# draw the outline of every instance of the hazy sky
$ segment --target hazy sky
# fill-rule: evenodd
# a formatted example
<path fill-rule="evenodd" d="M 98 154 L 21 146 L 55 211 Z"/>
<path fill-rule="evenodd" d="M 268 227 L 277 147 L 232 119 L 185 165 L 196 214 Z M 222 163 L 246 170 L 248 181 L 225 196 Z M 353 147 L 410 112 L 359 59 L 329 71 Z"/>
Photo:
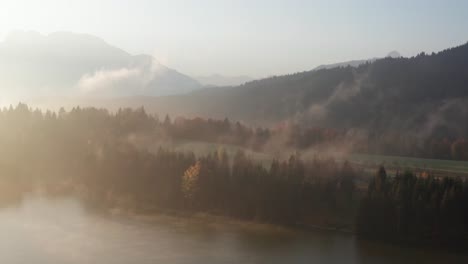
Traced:
<path fill-rule="evenodd" d="M 45 34 L 56 31 L 69 31 L 93 34 L 133 54 L 145 53 L 152 54 L 164 64 L 190 75 L 203 75 L 217 73 L 228 75 L 239 75 L 244 74 L 257 77 L 307 70 L 321 64 L 357 59 L 384 56 L 390 51 L 397 50 L 404 55 L 413 55 L 421 51 L 430 52 L 465 43 L 468 39 L 468 1 L 446 0 L 400 0 L 324 1 L 302 0 L 239 0 L 235 1 L 211 0 L 202 1 L 156 0 L 80 0 L 76 1 L 54 0 L 29 1 L 19 0 L 0 0 L 0 38 L 13 30 L 34 30 Z"/>

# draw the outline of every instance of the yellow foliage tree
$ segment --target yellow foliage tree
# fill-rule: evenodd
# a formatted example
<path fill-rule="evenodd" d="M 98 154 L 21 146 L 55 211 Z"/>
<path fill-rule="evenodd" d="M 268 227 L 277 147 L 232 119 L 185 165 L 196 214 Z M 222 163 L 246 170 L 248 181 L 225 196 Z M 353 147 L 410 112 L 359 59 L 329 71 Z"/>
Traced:
<path fill-rule="evenodd" d="M 201 168 L 201 164 L 198 160 L 194 165 L 190 166 L 184 173 L 182 181 L 182 191 L 184 195 L 184 197 L 188 200 L 190 204 L 193 204 L 199 188 L 199 177 Z"/>

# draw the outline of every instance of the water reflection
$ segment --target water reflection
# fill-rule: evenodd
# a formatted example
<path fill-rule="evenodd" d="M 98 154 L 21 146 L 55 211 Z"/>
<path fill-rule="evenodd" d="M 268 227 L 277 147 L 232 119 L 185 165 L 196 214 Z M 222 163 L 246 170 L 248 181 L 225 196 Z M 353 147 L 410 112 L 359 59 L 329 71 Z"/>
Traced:
<path fill-rule="evenodd" d="M 426 251 L 415 249 L 404 249 L 394 246 L 358 241 L 352 235 L 327 232 L 304 232 L 272 228 L 263 226 L 253 227 L 235 224 L 224 224 L 217 221 L 201 221 L 165 216 L 138 218 L 97 213 L 87 210 L 78 200 L 71 198 L 49 198 L 28 196 L 17 206 L 0 209 L 0 263 L 32 263 L 63 264 L 88 263 L 92 264 L 119 263 L 147 264 L 152 263 L 251 263 L 358 263 L 468 263 L 468 258 L 443 252 Z"/>

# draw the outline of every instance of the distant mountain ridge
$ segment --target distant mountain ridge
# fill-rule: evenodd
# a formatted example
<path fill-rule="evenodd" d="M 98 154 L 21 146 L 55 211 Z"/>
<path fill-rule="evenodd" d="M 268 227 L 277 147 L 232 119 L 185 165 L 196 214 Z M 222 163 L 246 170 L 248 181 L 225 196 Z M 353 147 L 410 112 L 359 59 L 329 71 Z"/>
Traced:
<path fill-rule="evenodd" d="M 35 32 L 14 32 L 7 37 L 5 41 L 0 43 L 0 91 L 18 96 L 25 95 L 31 96 L 38 95 L 81 95 L 104 96 L 122 96 L 149 95 L 153 96 L 177 94 L 189 92 L 201 88 L 200 84 L 195 80 L 161 64 L 154 58 L 148 55 L 140 55 L 134 56 L 118 48 L 112 46 L 100 39 L 91 35 L 62 32 L 53 33 L 46 36 Z"/>
<path fill-rule="evenodd" d="M 225 76 L 218 74 L 212 74 L 214 75 L 204 76 L 199 76 L 195 77 L 195 79 L 205 86 L 236 86 L 244 84 L 247 82 L 254 80 L 254 79 L 250 77 L 245 75 L 235 76 Z"/>
<path fill-rule="evenodd" d="M 313 69 L 314 71 L 325 69 L 331 69 L 339 67 L 349 67 L 347 66 L 353 67 L 357 67 L 363 64 L 367 63 L 371 63 L 378 59 L 379 58 L 370 58 L 372 59 L 362 60 L 354 60 L 342 62 L 337 63 L 320 65 Z"/>
<path fill-rule="evenodd" d="M 354 60 L 337 63 L 320 65 L 313 69 L 313 70 L 330 69 L 338 67 L 346 67 L 348 66 L 353 67 L 357 67 L 363 64 L 367 63 L 371 63 L 379 59 L 380 58 L 369 58 L 371 59 L 361 60 Z M 397 58 L 401 57 L 400 53 L 396 51 L 392 51 L 388 53 L 386 57 Z"/>

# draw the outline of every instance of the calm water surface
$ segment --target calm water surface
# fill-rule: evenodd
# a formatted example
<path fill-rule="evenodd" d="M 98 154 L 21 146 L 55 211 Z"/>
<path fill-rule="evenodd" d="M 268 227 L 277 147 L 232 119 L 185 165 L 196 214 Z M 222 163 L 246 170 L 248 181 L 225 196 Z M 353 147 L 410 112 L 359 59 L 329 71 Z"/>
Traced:
<path fill-rule="evenodd" d="M 395 246 L 357 241 L 353 235 L 328 232 L 303 232 L 273 229 L 266 227 L 255 228 L 229 224 L 217 224 L 170 217 L 159 217 L 149 220 L 99 214 L 85 209 L 76 199 L 50 199 L 31 196 L 18 205 L 0 209 L 0 263 L 37 264 L 106 264 L 193 263 L 197 264 L 222 263 L 326 263 L 334 264 L 343 263 L 373 263 L 377 264 L 392 263 L 445 263 L 468 263 L 467 257 L 440 251 L 417 249 L 402 249 Z"/>

